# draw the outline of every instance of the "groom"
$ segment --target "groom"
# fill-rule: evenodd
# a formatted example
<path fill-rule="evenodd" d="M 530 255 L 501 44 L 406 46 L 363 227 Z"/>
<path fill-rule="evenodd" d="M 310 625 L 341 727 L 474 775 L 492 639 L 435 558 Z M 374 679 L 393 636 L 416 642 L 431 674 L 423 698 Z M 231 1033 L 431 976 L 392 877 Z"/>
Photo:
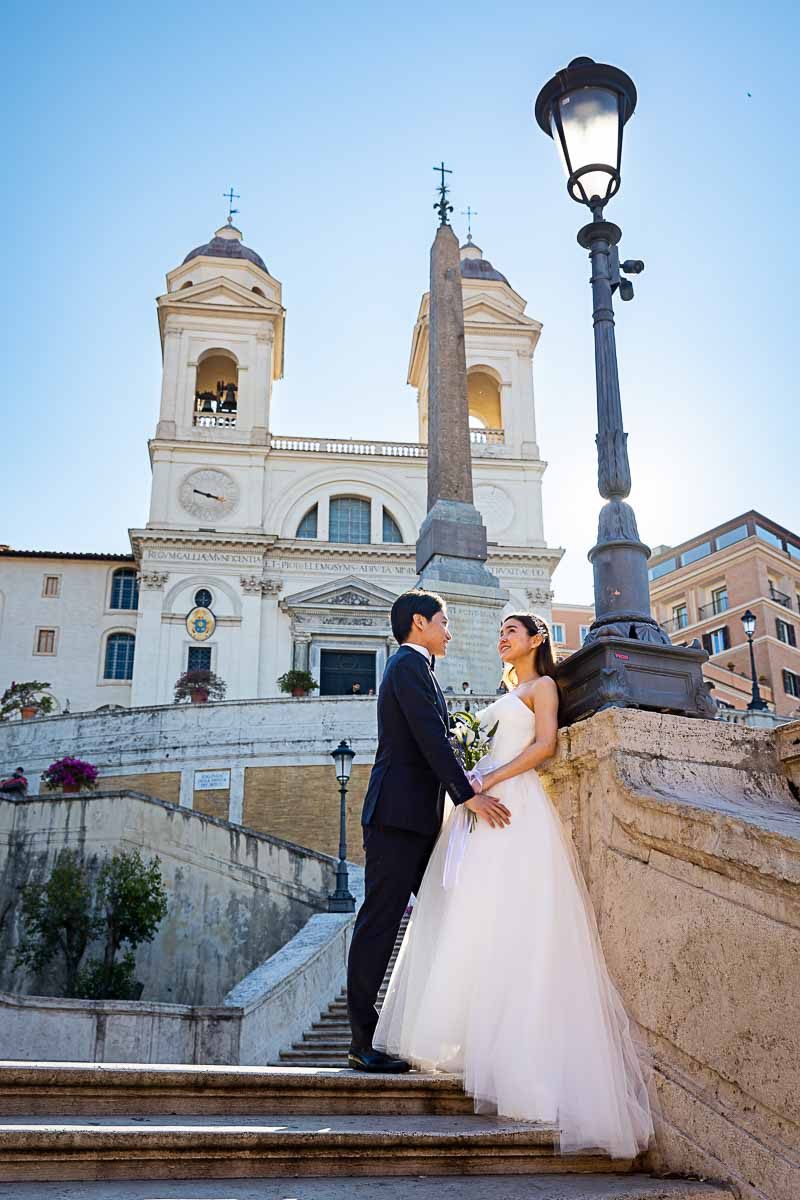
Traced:
<path fill-rule="evenodd" d="M 509 824 L 509 810 L 491 796 L 476 794 L 454 754 L 448 736 L 449 721 L 446 702 L 433 673 L 435 657 L 444 657 L 451 637 L 444 600 L 433 592 L 414 590 L 399 596 L 391 608 L 391 626 L 399 647 L 386 666 L 378 697 L 378 747 L 362 812 L 365 854 L 365 897 L 354 927 L 348 962 L 347 994 L 352 1040 L 347 1062 L 352 1069 L 375 1072 L 402 1072 L 410 1069 L 409 1064 L 371 1047 L 378 1016 L 375 1003 L 411 893 L 417 893 L 442 823 L 445 790 L 456 804 L 463 803 L 493 827 Z"/>

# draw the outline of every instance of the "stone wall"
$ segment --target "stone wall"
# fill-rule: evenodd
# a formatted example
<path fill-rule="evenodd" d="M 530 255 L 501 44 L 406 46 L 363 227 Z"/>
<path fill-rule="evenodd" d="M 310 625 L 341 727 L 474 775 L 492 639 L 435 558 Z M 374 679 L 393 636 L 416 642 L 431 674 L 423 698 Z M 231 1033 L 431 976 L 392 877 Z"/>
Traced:
<path fill-rule="evenodd" d="M 25 972 L 13 969 L 9 952 L 19 939 L 19 887 L 30 880 L 46 878 L 60 849 L 73 848 L 96 870 L 100 857 L 117 849 L 140 849 L 145 858 L 158 854 L 169 899 L 169 912 L 152 943 L 142 946 L 137 953 L 137 977 L 144 982 L 143 999 L 197 1006 L 219 1005 L 230 988 L 287 942 L 316 913 L 324 910 L 335 885 L 335 862 L 313 852 L 141 794 L 101 792 L 79 796 L 0 801 L 0 990 L 61 995 L 58 977 L 29 978 Z"/>
<path fill-rule="evenodd" d="M 557 756 L 541 772 L 546 788 L 572 832 L 593 901 L 609 967 L 652 1054 L 660 1106 L 659 1155 L 667 1169 L 728 1178 L 747 1200 L 786 1200 L 800 1194 L 800 901 L 800 809 L 777 751 L 778 738 L 787 758 L 800 744 L 800 725 L 788 726 L 773 734 L 712 722 L 613 709 L 561 731 Z"/>

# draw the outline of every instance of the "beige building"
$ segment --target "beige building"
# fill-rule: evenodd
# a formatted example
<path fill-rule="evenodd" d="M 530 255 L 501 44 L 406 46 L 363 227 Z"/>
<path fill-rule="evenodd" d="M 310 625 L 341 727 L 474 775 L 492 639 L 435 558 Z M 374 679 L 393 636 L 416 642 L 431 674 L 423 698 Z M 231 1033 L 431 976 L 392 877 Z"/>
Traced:
<path fill-rule="evenodd" d="M 748 646 L 741 619 L 748 607 L 755 615 L 754 652 L 762 696 L 779 716 L 800 716 L 800 537 L 752 510 L 673 547 L 659 546 L 651 557 L 649 570 L 653 613 L 677 644 L 699 638 L 711 657 L 704 672 L 714 683 L 714 696 L 722 706 L 746 709 L 751 693 L 751 672 Z"/>
<path fill-rule="evenodd" d="M 551 627 L 554 657 L 559 662 L 581 647 L 594 617 L 594 608 L 590 605 L 560 603 L 554 600 L 552 607 L 552 618 Z"/>

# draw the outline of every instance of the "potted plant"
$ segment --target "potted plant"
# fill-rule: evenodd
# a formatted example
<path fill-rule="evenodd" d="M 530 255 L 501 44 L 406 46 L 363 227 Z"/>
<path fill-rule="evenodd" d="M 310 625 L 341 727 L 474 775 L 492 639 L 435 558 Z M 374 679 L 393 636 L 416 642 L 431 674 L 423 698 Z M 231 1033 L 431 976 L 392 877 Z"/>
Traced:
<path fill-rule="evenodd" d="M 296 697 L 302 697 L 319 686 L 317 682 L 307 670 L 291 669 L 276 680 L 280 690 L 285 693 L 289 693 Z"/>
<path fill-rule="evenodd" d="M 22 720 L 32 719 L 39 715 L 46 715 L 52 711 L 55 706 L 54 698 L 45 692 L 50 686 L 49 682 L 31 681 L 19 683 L 13 681 L 0 698 L 0 720 L 9 718 L 18 712 Z"/>
<path fill-rule="evenodd" d="M 193 703 L 204 703 L 210 699 L 214 700 L 223 699 L 226 692 L 226 683 L 210 669 L 201 668 L 185 671 L 176 682 L 174 692 L 174 699 L 176 703 L 189 699 Z"/>
<path fill-rule="evenodd" d="M 45 789 L 49 791 L 60 791 L 64 793 L 76 793 L 83 790 L 92 790 L 97 786 L 98 769 L 92 764 L 74 757 L 67 756 L 52 763 L 42 774 L 41 781 Z"/>

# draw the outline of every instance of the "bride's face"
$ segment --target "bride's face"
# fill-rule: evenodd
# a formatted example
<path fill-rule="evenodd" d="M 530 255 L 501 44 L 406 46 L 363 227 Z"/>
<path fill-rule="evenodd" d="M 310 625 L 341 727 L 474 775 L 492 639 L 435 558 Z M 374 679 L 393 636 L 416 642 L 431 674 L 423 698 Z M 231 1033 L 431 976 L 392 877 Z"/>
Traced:
<path fill-rule="evenodd" d="M 522 623 L 512 618 L 504 622 L 501 628 L 498 646 L 498 652 L 503 662 L 512 664 L 530 654 L 539 640 L 530 634 Z"/>

